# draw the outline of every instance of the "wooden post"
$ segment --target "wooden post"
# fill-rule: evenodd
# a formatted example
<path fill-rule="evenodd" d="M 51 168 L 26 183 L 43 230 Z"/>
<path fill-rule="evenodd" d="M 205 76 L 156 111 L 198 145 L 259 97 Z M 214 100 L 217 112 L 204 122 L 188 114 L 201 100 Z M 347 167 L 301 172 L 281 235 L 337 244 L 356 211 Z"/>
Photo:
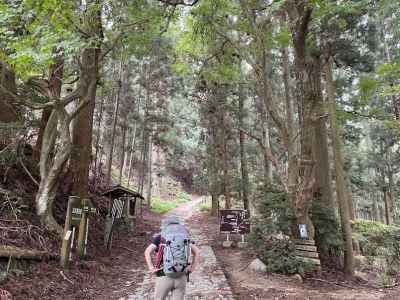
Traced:
<path fill-rule="evenodd" d="M 61 255 L 60 263 L 63 268 L 68 268 L 69 266 L 69 262 L 71 246 L 72 238 L 71 221 L 72 223 L 72 207 L 80 201 L 79 197 L 74 196 L 70 196 L 68 202 L 67 210 L 64 228 L 63 236 L 62 240 Z"/>
<path fill-rule="evenodd" d="M 82 207 L 83 207 L 82 211 L 82 215 L 79 227 L 78 240 L 77 245 L 78 255 L 80 258 L 84 258 L 85 254 L 85 244 L 87 227 L 88 215 L 90 209 L 88 201 L 88 199 L 83 199 L 82 202 Z"/>
<path fill-rule="evenodd" d="M 72 236 L 72 231 L 70 230 L 68 230 L 63 237 L 61 251 L 61 258 L 60 262 L 61 266 L 65 269 L 69 267 L 70 253 L 71 249 L 70 247 Z"/>

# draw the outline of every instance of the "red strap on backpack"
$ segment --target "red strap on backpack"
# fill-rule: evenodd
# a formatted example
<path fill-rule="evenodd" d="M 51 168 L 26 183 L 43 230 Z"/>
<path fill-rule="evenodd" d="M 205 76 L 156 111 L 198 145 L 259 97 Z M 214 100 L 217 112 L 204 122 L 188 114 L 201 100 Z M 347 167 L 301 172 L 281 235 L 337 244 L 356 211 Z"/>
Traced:
<path fill-rule="evenodd" d="M 163 255 L 165 244 L 162 238 L 161 238 L 158 251 L 156 257 L 156 263 L 155 265 L 156 269 L 159 269 L 161 266 L 163 259 Z"/>

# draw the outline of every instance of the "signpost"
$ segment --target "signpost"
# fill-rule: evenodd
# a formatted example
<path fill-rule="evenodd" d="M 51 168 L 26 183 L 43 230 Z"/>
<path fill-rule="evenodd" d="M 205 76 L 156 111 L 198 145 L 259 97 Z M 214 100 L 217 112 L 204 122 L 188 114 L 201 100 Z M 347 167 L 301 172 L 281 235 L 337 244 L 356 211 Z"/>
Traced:
<path fill-rule="evenodd" d="M 75 196 L 70 196 L 68 202 L 67 210 L 64 228 L 61 251 L 61 256 L 60 263 L 63 268 L 69 268 L 69 263 L 72 258 L 72 250 L 74 245 L 75 233 L 78 227 L 79 229 L 78 234 L 77 249 L 78 255 L 81 259 L 86 255 L 86 251 L 88 236 L 89 219 L 89 215 L 95 213 L 96 209 L 90 200 L 91 199 L 81 199 Z"/>
<path fill-rule="evenodd" d="M 240 234 L 242 237 L 242 241 L 237 245 L 240 247 L 246 247 L 247 243 L 244 240 L 244 234 L 250 233 L 250 214 L 248 210 L 230 209 L 232 210 L 220 210 L 220 233 L 227 233 L 227 239 L 223 243 L 223 247 L 231 247 L 232 243 L 229 239 L 229 234 Z"/>

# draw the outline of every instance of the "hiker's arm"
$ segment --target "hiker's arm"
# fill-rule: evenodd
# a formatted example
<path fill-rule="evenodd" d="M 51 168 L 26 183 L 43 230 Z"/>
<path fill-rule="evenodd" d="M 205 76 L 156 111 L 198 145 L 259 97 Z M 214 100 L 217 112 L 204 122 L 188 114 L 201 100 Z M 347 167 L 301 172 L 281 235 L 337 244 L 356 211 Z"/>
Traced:
<path fill-rule="evenodd" d="M 193 257 L 193 259 L 192 263 L 190 267 L 190 272 L 193 272 L 197 267 L 199 261 L 200 255 L 200 251 L 198 247 L 194 244 L 191 244 L 191 249 Z"/>
<path fill-rule="evenodd" d="M 156 245 L 152 244 L 150 244 L 146 249 L 144 255 L 145 253 L 145 259 L 149 270 L 153 273 L 156 271 L 158 271 L 154 268 L 151 257 L 151 253 L 157 249 Z"/>

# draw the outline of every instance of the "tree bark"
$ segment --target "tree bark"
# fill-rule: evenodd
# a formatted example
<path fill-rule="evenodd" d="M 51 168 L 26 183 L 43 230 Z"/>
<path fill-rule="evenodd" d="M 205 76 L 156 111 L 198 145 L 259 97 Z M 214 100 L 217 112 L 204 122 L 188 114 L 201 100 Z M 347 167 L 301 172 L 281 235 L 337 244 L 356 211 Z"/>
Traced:
<path fill-rule="evenodd" d="M 122 68 L 123 64 L 121 59 L 119 70 L 119 75 L 118 88 L 116 96 L 116 101 L 113 119 L 112 129 L 111 136 L 109 153 L 107 161 L 106 185 L 109 186 L 111 181 L 111 177 L 114 147 L 116 131 L 117 122 L 119 113 L 120 97 L 121 84 L 122 72 Z"/>
<path fill-rule="evenodd" d="M 148 179 L 147 198 L 147 202 L 149 209 L 151 206 L 152 188 L 152 138 L 151 134 L 149 134 L 148 149 L 149 149 L 148 152 Z"/>
<path fill-rule="evenodd" d="M 91 35 L 87 42 L 93 44 L 94 39 L 96 43 L 95 47 L 91 45 L 82 50 L 81 60 L 80 85 L 83 89 L 79 103 L 88 103 L 79 114 L 74 124 L 73 141 L 73 151 L 70 160 L 70 171 L 72 175 L 72 179 L 73 185 L 72 190 L 72 194 L 81 197 L 87 197 L 88 191 L 89 171 L 92 159 L 92 144 L 93 122 L 97 85 L 92 83 L 97 82 L 99 74 L 99 61 L 101 50 L 101 44 L 103 35 L 102 30 L 102 25 L 101 14 L 102 6 L 99 0 L 86 1 L 85 14 L 83 21 L 84 25 Z"/>
<path fill-rule="evenodd" d="M 327 86 L 328 102 L 329 111 L 332 135 L 332 139 L 336 177 L 336 191 L 338 200 L 342 232 L 345 243 L 344 252 L 344 273 L 349 276 L 354 276 L 354 257 L 352 239 L 352 230 L 350 220 L 350 215 L 348 202 L 346 198 L 346 187 L 345 176 L 343 168 L 343 160 L 341 150 L 341 140 L 338 126 L 336 122 L 336 111 L 335 90 L 332 72 L 332 57 L 328 55 L 325 65 L 325 73 Z"/>
<path fill-rule="evenodd" d="M 102 87 L 101 99 L 99 111 L 97 127 L 96 142 L 95 150 L 94 165 L 94 170 L 95 186 L 97 182 L 98 168 L 98 166 L 101 165 L 101 154 L 100 157 L 100 164 L 98 163 L 99 155 L 100 142 L 101 130 L 101 124 L 103 116 L 104 96 L 103 92 L 103 88 Z"/>
<path fill-rule="evenodd" d="M 119 180 L 118 179 L 119 184 L 122 184 L 122 180 L 123 170 L 125 162 L 126 146 L 126 137 L 127 125 L 127 121 L 125 120 L 123 125 L 122 126 L 122 155 L 120 163 Z"/>
<path fill-rule="evenodd" d="M 17 112 L 13 106 L 13 100 L 7 93 L 0 91 L 0 122 L 6 122 L 4 123 L 14 122 L 18 120 L 18 116 Z M 16 93 L 16 87 L 15 74 L 6 64 L 6 63 L 0 60 L 0 85 L 12 93 Z"/>
<path fill-rule="evenodd" d="M 61 58 L 57 58 L 56 63 L 50 66 L 49 71 L 49 80 L 50 78 L 49 85 L 52 90 L 53 89 L 54 94 L 59 95 L 61 94 L 62 83 L 64 63 Z M 36 143 L 34 148 L 33 155 L 33 159 L 38 162 L 40 158 L 40 151 L 43 139 L 44 132 L 48 121 L 51 114 L 52 110 L 51 108 L 45 108 L 42 112 L 38 135 Z"/>
<path fill-rule="evenodd" d="M 248 189 L 249 185 L 247 164 L 245 138 L 243 130 L 239 130 L 240 154 L 241 179 L 241 187 L 243 202 L 244 209 L 249 210 L 249 194 Z M 239 88 L 238 106 L 239 110 L 238 112 L 239 116 L 239 127 L 244 129 L 244 107 L 245 97 L 242 85 L 240 83 Z"/>
<path fill-rule="evenodd" d="M 133 162 L 135 157 L 136 145 L 136 138 L 137 124 L 135 121 L 134 129 L 132 135 L 131 151 L 130 154 L 128 170 L 128 186 L 129 188 L 130 184 L 133 168 Z"/>

